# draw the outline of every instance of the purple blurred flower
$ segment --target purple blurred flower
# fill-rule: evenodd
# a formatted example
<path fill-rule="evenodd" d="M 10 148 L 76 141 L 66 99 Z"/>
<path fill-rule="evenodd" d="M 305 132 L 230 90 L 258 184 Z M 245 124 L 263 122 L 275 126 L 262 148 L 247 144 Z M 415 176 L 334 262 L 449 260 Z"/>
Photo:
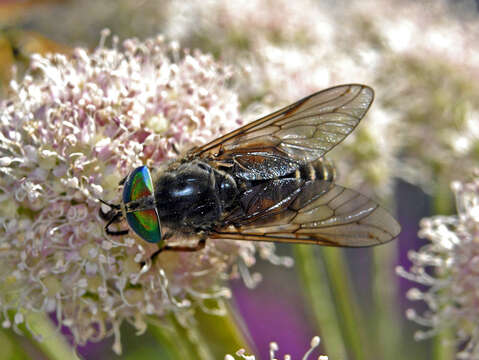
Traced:
<path fill-rule="evenodd" d="M 118 182 L 137 165 L 144 164 L 156 169 L 176 155 L 174 149 L 182 151 L 211 139 L 241 124 L 236 94 L 225 86 L 231 76 L 229 68 L 200 52 L 181 51 L 177 43 L 167 43 L 160 37 L 142 42 L 133 39 L 125 41 L 120 48 L 114 37 L 112 49 L 105 46 L 106 31 L 99 46 L 92 53 L 78 47 L 70 57 L 58 54 L 34 57 L 27 75 L 21 82 L 12 82 L 7 99 L 0 101 L 0 306 L 4 316 L 3 326 L 16 328 L 31 311 L 54 312 L 60 326 L 69 328 L 77 345 L 115 335 L 114 351 L 121 353 L 120 324 L 128 320 L 141 334 L 146 328 L 146 318 L 150 315 L 160 316 L 171 311 L 177 313 L 194 305 L 207 310 L 203 303 L 209 299 L 221 300 L 230 296 L 230 291 L 221 281 L 246 273 L 246 281 L 253 281 L 245 270 L 255 262 L 254 254 L 258 248 L 261 256 L 275 262 L 284 261 L 274 255 L 274 246 L 230 241 L 210 241 L 203 251 L 195 253 L 165 253 L 150 267 L 141 268 L 140 263 L 156 250 L 155 246 L 130 236 L 110 238 L 104 234 L 102 221 L 98 217 L 98 199 L 118 200 Z M 15 313 L 13 324 L 7 312 Z"/>

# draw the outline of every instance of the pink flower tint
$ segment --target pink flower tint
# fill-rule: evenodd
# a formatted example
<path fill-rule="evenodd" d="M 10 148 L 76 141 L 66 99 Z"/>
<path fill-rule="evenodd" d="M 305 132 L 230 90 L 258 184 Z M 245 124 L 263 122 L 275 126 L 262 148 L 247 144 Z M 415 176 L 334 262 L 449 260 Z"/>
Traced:
<path fill-rule="evenodd" d="M 237 95 L 226 86 L 232 73 L 229 68 L 198 51 L 180 50 L 177 43 L 167 43 L 160 37 L 143 41 L 127 40 L 120 46 L 114 37 L 112 48 L 105 46 L 106 32 L 99 46 L 92 53 L 78 47 L 71 57 L 57 54 L 34 57 L 27 75 L 21 82 L 12 82 L 7 99 L 0 101 L 0 269 L 0 307 L 4 315 L 3 327 L 17 327 L 31 311 L 54 312 L 60 326 L 69 327 L 76 345 L 99 340 L 111 335 L 115 337 L 114 352 L 121 353 L 120 326 L 123 321 L 129 322 L 141 333 L 145 330 L 148 315 L 161 316 L 171 311 L 180 316 L 183 309 L 197 307 L 210 310 L 202 304 L 210 299 L 217 300 L 220 308 L 209 311 L 221 312 L 222 301 L 231 295 L 223 281 L 242 272 L 251 283 L 246 268 L 254 264 L 256 251 L 273 262 L 284 261 L 274 255 L 274 247 L 233 241 L 209 241 L 205 249 L 196 253 L 162 254 L 156 263 L 142 268 L 140 264 L 155 250 L 155 246 L 130 236 L 111 238 L 104 235 L 103 222 L 98 216 L 99 198 L 119 202 L 118 182 L 140 163 L 158 170 L 179 152 L 205 142 L 241 125 Z M 7 312 L 16 314 L 12 324 Z M 188 239 L 174 239 L 182 243 Z"/>

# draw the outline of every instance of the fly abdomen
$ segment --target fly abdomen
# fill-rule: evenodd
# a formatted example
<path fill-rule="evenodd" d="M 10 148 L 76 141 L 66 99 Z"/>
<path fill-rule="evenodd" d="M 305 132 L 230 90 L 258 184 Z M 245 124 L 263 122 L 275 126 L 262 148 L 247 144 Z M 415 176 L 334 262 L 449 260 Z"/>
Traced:
<path fill-rule="evenodd" d="M 303 180 L 312 180 L 310 181 L 318 180 L 322 180 L 330 182 L 334 181 L 336 177 L 336 171 L 334 165 L 329 161 L 325 159 L 320 159 L 320 160 L 305 164 L 299 168 L 296 172 L 296 177 Z"/>

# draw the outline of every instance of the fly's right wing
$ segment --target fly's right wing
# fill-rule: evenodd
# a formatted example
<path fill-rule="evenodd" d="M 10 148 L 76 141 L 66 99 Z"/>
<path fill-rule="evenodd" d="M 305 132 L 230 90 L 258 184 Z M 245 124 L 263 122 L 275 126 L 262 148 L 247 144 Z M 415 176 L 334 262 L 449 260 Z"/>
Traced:
<path fill-rule="evenodd" d="M 229 226 L 215 230 L 209 237 L 242 240 L 305 243 L 344 247 L 360 247 L 378 245 L 392 240 L 397 237 L 400 232 L 400 226 L 394 218 L 383 208 L 374 201 L 356 191 L 322 180 L 313 180 L 279 179 L 254 187 L 241 198 L 241 208 L 229 215 L 225 220 Z"/>

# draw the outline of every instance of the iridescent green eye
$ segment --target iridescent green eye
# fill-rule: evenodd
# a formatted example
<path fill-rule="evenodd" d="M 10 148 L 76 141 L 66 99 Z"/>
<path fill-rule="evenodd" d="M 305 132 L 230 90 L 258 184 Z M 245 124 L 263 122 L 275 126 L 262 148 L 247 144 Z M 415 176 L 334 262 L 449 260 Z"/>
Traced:
<path fill-rule="evenodd" d="M 152 243 L 159 243 L 161 240 L 161 230 L 159 218 L 156 208 L 153 206 L 149 209 L 145 209 L 126 213 L 126 219 L 131 229 L 140 237 L 146 241 Z M 150 173 L 146 166 L 141 166 L 132 171 L 128 176 L 124 184 L 123 197 L 123 201 L 125 205 L 133 201 L 137 201 L 141 206 L 141 199 L 148 200 L 148 198 L 154 198 L 154 188 Z"/>

